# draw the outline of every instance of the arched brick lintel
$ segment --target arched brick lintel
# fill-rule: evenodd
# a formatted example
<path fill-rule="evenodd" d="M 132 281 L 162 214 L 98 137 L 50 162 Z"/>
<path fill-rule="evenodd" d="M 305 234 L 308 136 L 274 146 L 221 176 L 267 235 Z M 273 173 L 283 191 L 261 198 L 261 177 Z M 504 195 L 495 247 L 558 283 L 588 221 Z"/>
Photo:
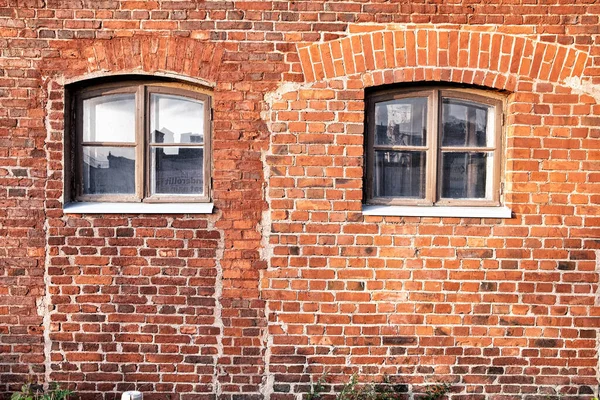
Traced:
<path fill-rule="evenodd" d="M 60 74 L 69 82 L 100 76 L 129 73 L 186 77 L 193 80 L 197 80 L 208 86 L 214 86 L 216 81 L 223 54 L 223 47 L 209 42 L 203 42 L 192 38 L 168 36 L 134 35 L 135 36 L 109 39 L 86 40 L 63 42 L 65 44 L 57 44 L 58 56 L 46 58 L 44 68 L 48 76 Z"/>
<path fill-rule="evenodd" d="M 323 43 L 317 43 L 299 48 L 299 55 L 306 83 L 314 82 L 376 71 L 407 69 L 439 70 L 441 74 L 455 74 L 459 72 L 465 74 L 478 75 L 490 73 L 495 76 L 504 76 L 505 82 L 516 82 L 522 80 L 544 81 L 555 84 L 559 84 L 572 77 L 580 77 L 588 61 L 588 56 L 585 52 L 552 43 L 546 43 L 506 33 L 473 31 L 446 28 L 442 29 L 428 27 L 402 30 L 387 30 L 363 33 Z M 455 80 L 453 76 L 441 80 Z M 496 84 L 492 86 L 504 89 Z"/>
<path fill-rule="evenodd" d="M 366 72 L 355 76 L 361 80 L 363 87 L 372 87 L 387 84 L 411 82 L 448 82 L 477 85 L 500 90 L 506 90 L 512 92 L 516 91 L 517 81 L 514 75 L 505 75 L 494 71 L 470 70 L 463 70 L 459 68 L 415 67 L 406 67 L 401 69 L 389 70 L 379 70 Z"/>

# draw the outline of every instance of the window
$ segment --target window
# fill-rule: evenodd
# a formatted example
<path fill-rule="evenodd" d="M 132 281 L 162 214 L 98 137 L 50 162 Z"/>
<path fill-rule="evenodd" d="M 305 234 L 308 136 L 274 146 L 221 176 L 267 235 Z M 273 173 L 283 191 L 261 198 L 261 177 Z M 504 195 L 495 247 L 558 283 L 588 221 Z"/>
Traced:
<path fill-rule="evenodd" d="M 439 88 L 423 90 L 377 92 L 367 98 L 366 176 L 364 188 L 367 204 L 399 206 L 500 206 L 500 187 L 502 120 L 502 99 L 493 95 L 483 95 L 481 91 Z"/>
<path fill-rule="evenodd" d="M 210 125 L 211 105 L 209 95 L 192 86 L 162 82 L 140 82 L 89 87 L 75 91 L 72 101 L 72 133 L 70 169 L 71 199 L 80 202 L 155 203 L 176 202 L 196 203 L 210 201 Z"/>

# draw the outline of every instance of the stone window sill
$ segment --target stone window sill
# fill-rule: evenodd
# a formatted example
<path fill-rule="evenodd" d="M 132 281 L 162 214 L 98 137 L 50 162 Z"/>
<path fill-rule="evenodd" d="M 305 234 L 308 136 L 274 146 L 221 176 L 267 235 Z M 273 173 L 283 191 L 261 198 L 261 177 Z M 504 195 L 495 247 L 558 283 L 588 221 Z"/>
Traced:
<path fill-rule="evenodd" d="M 73 202 L 64 205 L 63 210 L 66 214 L 212 214 L 214 206 L 214 203 L 129 203 Z"/>
<path fill-rule="evenodd" d="M 398 206 L 376 205 L 363 205 L 362 210 L 363 215 L 378 216 L 392 216 L 437 217 L 474 218 L 500 218 L 505 219 L 513 217 L 511 209 L 505 206 L 479 207 L 430 206 Z"/>

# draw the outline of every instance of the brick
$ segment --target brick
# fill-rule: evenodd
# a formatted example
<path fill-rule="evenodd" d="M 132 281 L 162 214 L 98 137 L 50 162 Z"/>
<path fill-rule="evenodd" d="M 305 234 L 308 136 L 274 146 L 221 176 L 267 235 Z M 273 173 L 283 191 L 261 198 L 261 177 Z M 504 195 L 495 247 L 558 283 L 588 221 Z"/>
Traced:
<path fill-rule="evenodd" d="M 590 397 L 597 386 L 596 251 L 598 247 L 598 105 L 590 93 L 566 87 L 566 78 L 575 77 L 590 85 L 598 84 L 597 8 L 590 4 L 493 4 L 483 7 L 462 1 L 437 5 L 400 2 L 187 2 L 127 1 L 65 2 L 29 0 L 0 8 L 4 46 L 0 70 L 0 205 L 0 393 L 12 393 L 27 379 L 70 382 L 82 398 L 114 398 L 114 393 L 137 388 L 156 397 L 256 399 L 269 392 L 272 400 L 300 397 L 325 370 L 338 385 L 355 371 L 363 378 L 402 380 L 402 394 L 423 392 L 422 376 L 455 375 L 451 398 L 484 393 L 511 399 L 552 393 L 557 381 L 567 393 Z M 67 95 L 63 83 L 88 77 L 132 73 L 176 77 L 205 84 L 213 94 L 213 215 L 84 215 L 62 213 Z M 515 215 L 510 219 L 387 217 L 362 215 L 365 93 L 381 85 L 418 86 L 420 80 L 475 84 L 507 94 L 506 129 L 503 136 L 505 201 Z M 47 329 L 52 348 L 49 361 L 43 348 Z M 52 306 L 43 309 L 46 294 Z M 327 385 L 328 397 L 337 386 Z"/>

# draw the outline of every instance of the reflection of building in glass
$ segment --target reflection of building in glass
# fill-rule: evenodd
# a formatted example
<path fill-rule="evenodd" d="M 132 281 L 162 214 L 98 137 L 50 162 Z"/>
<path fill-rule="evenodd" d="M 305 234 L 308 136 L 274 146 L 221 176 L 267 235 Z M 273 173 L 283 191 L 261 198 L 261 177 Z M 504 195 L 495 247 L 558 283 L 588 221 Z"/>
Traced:
<path fill-rule="evenodd" d="M 84 158 L 84 164 L 97 168 L 109 168 L 109 163 L 107 159 L 99 159 L 90 154 L 84 152 L 83 156 Z M 112 156 L 111 155 L 109 151 L 109 156 Z"/>
<path fill-rule="evenodd" d="M 486 153 L 474 152 L 449 152 L 443 153 L 443 166 L 442 197 L 451 198 L 486 198 Z M 488 139 L 487 133 L 488 107 L 455 100 L 444 99 L 442 119 L 443 123 L 442 146 L 473 147 L 485 146 Z"/>
<path fill-rule="evenodd" d="M 200 147 L 174 147 L 160 147 L 155 148 L 155 173 L 154 192 L 157 194 L 199 194 L 203 193 L 203 149 Z M 166 128 L 154 131 L 155 143 L 203 143 L 203 134 L 193 133 L 192 132 L 179 134 L 179 140 L 175 141 L 176 134 Z"/>
<path fill-rule="evenodd" d="M 187 146 L 175 146 L 153 147 L 152 185 L 154 194 L 202 194 L 204 185 L 203 174 L 203 146 Z M 83 176 L 84 192 L 88 194 L 116 194 L 135 193 L 135 162 L 132 149 L 131 158 L 113 155 L 108 149 L 96 148 L 96 151 L 84 152 L 84 170 Z M 172 143 L 172 132 L 153 131 L 157 143 Z M 188 143 L 202 143 L 203 134 L 185 133 L 181 138 Z"/>
<path fill-rule="evenodd" d="M 377 125 L 376 127 L 377 143 L 402 146 L 418 146 L 422 145 L 423 132 L 417 131 L 402 130 L 400 125 L 390 123 L 387 125 Z"/>
<path fill-rule="evenodd" d="M 198 143 L 202 143 L 203 141 L 203 136 L 202 134 L 194 133 L 186 133 L 181 135 L 181 142 Z"/>
<path fill-rule="evenodd" d="M 158 143 L 203 143 L 203 134 L 197 133 L 191 133 L 193 132 L 179 134 L 181 140 L 175 141 L 175 133 L 166 128 L 162 128 L 161 130 L 155 130 L 154 133 L 155 142 Z"/>
<path fill-rule="evenodd" d="M 376 110 L 376 144 L 384 145 L 405 146 L 420 146 L 424 145 L 425 132 L 424 113 L 426 103 L 426 99 L 416 98 L 418 99 L 407 99 L 402 102 L 391 101 L 393 102 L 378 103 Z"/>
<path fill-rule="evenodd" d="M 125 157 L 113 155 L 109 152 L 105 160 L 100 160 L 88 154 L 85 158 L 84 163 L 84 172 L 83 176 L 85 192 L 91 194 L 128 193 L 135 193 L 135 161 Z"/>
<path fill-rule="evenodd" d="M 160 194 L 199 194 L 203 193 L 203 149 L 195 147 L 172 147 L 170 148 L 156 148 L 155 151 L 155 193 Z"/>
<path fill-rule="evenodd" d="M 444 100 L 443 109 L 443 135 L 442 146 L 485 146 L 487 138 L 487 108 L 464 103 L 460 103 L 454 100 Z"/>

